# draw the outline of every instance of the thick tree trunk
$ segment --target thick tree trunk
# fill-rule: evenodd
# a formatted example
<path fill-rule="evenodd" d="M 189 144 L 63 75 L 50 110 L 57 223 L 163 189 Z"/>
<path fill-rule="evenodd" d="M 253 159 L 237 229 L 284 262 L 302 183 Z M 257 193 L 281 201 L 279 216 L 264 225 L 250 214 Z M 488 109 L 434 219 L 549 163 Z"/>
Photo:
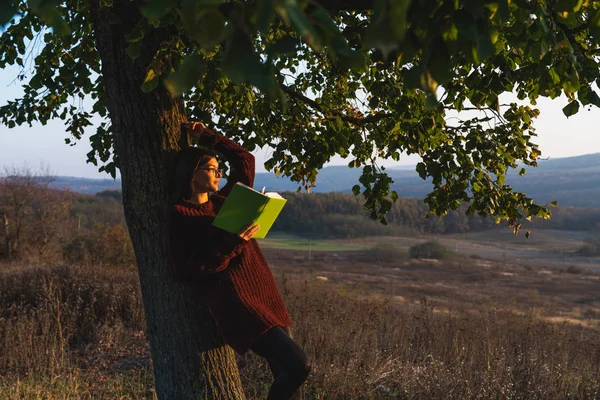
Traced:
<path fill-rule="evenodd" d="M 124 210 L 137 261 L 158 396 L 160 400 L 173 399 L 244 399 L 233 351 L 223 343 L 209 310 L 200 298 L 187 286 L 175 282 L 170 275 L 167 226 L 170 173 L 180 134 L 180 124 L 186 119 L 182 101 L 173 99 L 161 86 L 147 95 L 140 90 L 148 63 L 161 42 L 169 39 L 168 32 L 156 33 L 155 37 L 145 39 L 140 57 L 134 61 L 125 54 L 125 36 L 139 19 L 139 3 L 128 0 L 116 0 L 112 8 L 103 8 L 94 0 L 92 10 L 97 46 L 102 62 L 102 76 L 107 95 L 107 102 L 115 138 L 115 153 L 118 158 L 122 182 Z M 121 21 L 117 24 L 109 24 L 109 13 L 115 13 Z"/>

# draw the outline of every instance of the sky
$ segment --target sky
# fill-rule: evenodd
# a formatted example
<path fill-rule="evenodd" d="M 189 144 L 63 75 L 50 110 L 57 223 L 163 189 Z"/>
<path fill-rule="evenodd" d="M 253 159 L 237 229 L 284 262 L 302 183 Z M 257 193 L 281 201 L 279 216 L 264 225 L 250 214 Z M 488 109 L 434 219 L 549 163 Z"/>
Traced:
<path fill-rule="evenodd" d="M 92 178 L 111 178 L 107 173 L 98 173 L 98 167 L 88 163 L 86 154 L 91 150 L 88 138 L 96 129 L 92 127 L 88 128 L 86 135 L 74 146 L 65 145 L 65 139 L 68 135 L 62 120 L 52 120 L 47 125 L 35 124 L 30 128 L 27 124 L 12 129 L 0 124 L 0 173 L 4 167 L 21 166 L 25 164 L 35 168 L 42 163 L 50 167 L 51 172 L 56 175 Z M 583 109 L 577 114 L 567 119 L 562 112 L 562 107 L 567 104 L 566 97 L 554 100 L 541 99 L 536 107 L 540 109 L 541 114 L 535 122 L 537 137 L 535 141 L 540 147 L 543 157 L 553 159 L 600 152 L 600 131 L 596 124 L 600 124 L 600 108 Z M 21 96 L 22 91 L 16 78 L 19 69 L 11 67 L 0 71 L 0 106 Z M 403 155 L 398 162 L 389 161 L 381 161 L 381 164 L 389 168 L 415 165 L 420 159 L 415 155 L 409 156 Z M 264 172 L 264 163 L 272 150 L 262 149 L 253 152 L 257 162 L 257 172 Z M 350 160 L 337 157 L 327 165 L 346 165 Z"/>

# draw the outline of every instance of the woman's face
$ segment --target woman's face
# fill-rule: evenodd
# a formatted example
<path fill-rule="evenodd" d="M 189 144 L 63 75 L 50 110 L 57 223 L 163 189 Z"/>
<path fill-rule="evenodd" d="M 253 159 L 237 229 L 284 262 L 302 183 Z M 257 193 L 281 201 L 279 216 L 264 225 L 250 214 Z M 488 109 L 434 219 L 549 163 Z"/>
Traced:
<path fill-rule="evenodd" d="M 218 191 L 219 187 L 218 186 L 221 175 L 218 162 L 217 162 L 216 158 L 211 158 L 208 162 L 203 165 L 199 166 L 196 170 L 193 177 L 194 181 L 194 185 L 193 186 L 195 193 L 200 193 L 213 192 Z"/>

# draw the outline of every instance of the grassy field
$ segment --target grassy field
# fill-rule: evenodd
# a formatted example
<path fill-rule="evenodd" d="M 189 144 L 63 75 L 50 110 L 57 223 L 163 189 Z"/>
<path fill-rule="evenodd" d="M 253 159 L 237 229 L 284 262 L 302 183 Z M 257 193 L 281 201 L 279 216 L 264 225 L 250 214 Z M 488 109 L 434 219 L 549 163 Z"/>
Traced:
<path fill-rule="evenodd" d="M 515 262 L 510 259 L 483 258 L 477 255 L 455 254 L 444 260 L 417 260 L 408 258 L 408 247 L 432 239 L 425 237 L 396 238 L 382 237 L 340 241 L 316 240 L 274 235 L 261 242 L 294 322 L 294 335 L 312 359 L 313 371 L 306 384 L 305 399 L 317 400 L 376 399 L 600 399 L 600 275 L 591 268 L 569 269 L 566 263 L 557 268 L 540 259 L 534 263 Z M 13 263 L 0 266 L 0 399 L 155 399 L 154 387 L 138 282 L 134 266 L 120 268 L 91 265 L 43 267 Z M 248 400 L 264 399 L 271 379 L 266 364 L 251 353 L 238 357 L 242 379 Z M 459 236 L 439 240 L 453 250 L 457 241 L 485 250 L 502 247 L 490 233 L 486 238 Z M 540 254 L 552 247 L 552 239 L 539 236 L 539 247 L 527 251 Z M 312 252 L 308 258 L 308 243 Z"/>
<path fill-rule="evenodd" d="M 524 231 L 515 236 L 510 229 L 499 229 L 490 231 L 443 235 L 429 235 L 406 237 L 370 237 L 344 240 L 349 245 L 371 248 L 378 243 L 387 243 L 399 249 L 407 251 L 411 246 L 430 240 L 436 240 L 451 250 L 469 256 L 501 261 L 507 263 L 516 263 L 542 266 L 543 268 L 562 269 L 574 266 L 600 272 L 600 257 L 592 257 L 580 256 L 577 252 L 585 243 L 586 233 L 578 231 L 534 230 L 529 239 L 525 238 Z"/>
<path fill-rule="evenodd" d="M 260 246 L 264 248 L 290 250 L 323 251 L 333 252 L 348 251 L 358 251 L 367 249 L 367 247 L 359 245 L 345 243 L 339 240 L 314 239 L 284 234 L 270 234 L 267 238 L 259 240 Z"/>

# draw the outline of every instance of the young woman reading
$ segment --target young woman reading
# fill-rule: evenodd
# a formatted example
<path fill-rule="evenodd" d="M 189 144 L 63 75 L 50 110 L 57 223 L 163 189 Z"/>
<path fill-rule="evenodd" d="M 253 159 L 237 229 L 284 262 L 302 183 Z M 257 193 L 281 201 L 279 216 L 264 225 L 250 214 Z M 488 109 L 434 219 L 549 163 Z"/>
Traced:
<path fill-rule="evenodd" d="M 176 168 L 176 182 L 178 193 L 171 215 L 171 251 L 176 274 L 178 278 L 194 284 L 208 304 L 224 339 L 237 353 L 242 354 L 250 350 L 267 360 L 274 377 L 267 400 L 284 400 L 300 398 L 302 385 L 310 372 L 310 364 L 306 354 L 289 335 L 289 328 L 292 323 L 265 258 L 253 236 L 261 228 L 256 225 L 249 225 L 236 235 L 212 226 L 214 218 L 235 183 L 240 182 L 252 187 L 255 174 L 254 156 L 231 140 L 208 129 L 202 123 L 192 122 L 185 125 L 189 134 L 203 147 L 189 147 L 180 152 Z M 225 186 L 220 191 L 218 185 L 222 175 L 215 153 L 210 148 L 225 156 L 230 165 L 230 173 Z"/>

